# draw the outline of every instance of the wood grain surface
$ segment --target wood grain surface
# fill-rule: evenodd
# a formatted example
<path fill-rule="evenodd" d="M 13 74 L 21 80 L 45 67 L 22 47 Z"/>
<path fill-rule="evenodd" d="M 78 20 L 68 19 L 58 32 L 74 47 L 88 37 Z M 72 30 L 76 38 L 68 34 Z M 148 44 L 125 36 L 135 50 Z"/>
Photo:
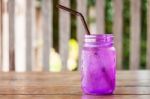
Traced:
<path fill-rule="evenodd" d="M 78 72 L 66 72 L 56 73 L 42 72 L 38 72 L 18 73 L 13 72 L 5 73 L 0 73 L 0 98 L 8 99 L 12 98 L 33 99 L 37 98 L 44 99 L 49 99 L 47 98 L 54 99 L 97 99 L 101 97 L 101 98 L 112 99 L 117 98 L 117 99 L 121 98 L 126 99 L 130 99 L 137 98 L 135 99 L 149 98 L 150 96 L 150 71 L 118 71 L 117 73 L 117 77 L 116 88 L 114 94 L 115 95 L 101 96 L 83 95 L 80 86 L 80 73 Z"/>
<path fill-rule="evenodd" d="M 32 41 L 33 35 L 35 31 L 35 23 L 34 25 L 35 19 L 35 5 L 34 0 L 26 0 L 26 69 L 27 71 L 31 71 L 33 66 L 33 51 L 32 47 L 33 49 L 33 45 Z"/>
<path fill-rule="evenodd" d="M 105 11 L 104 13 L 105 9 L 105 0 L 96 0 L 96 26 L 97 34 L 104 34 L 105 32 Z"/>
<path fill-rule="evenodd" d="M 130 54 L 131 52 L 130 57 L 130 67 L 128 67 L 132 70 L 136 70 L 139 69 L 140 65 L 140 38 L 141 34 L 140 30 L 141 32 L 140 21 L 141 17 L 140 14 L 140 10 L 141 4 L 140 0 L 130 0 L 131 5 L 130 3 L 131 9 L 130 8 L 131 12 L 130 10 L 131 18 L 131 22 L 130 33 L 131 31 L 130 36 L 130 40 L 131 38 L 130 43 Z"/>
<path fill-rule="evenodd" d="M 3 99 L 149 99 L 150 95 L 117 95 L 103 96 L 98 96 L 84 95 L 0 95 L 0 98 Z"/>
<path fill-rule="evenodd" d="M 150 0 L 146 1 L 148 2 L 147 6 L 148 4 L 147 8 L 148 12 L 147 10 L 147 55 L 146 59 L 148 60 L 146 60 L 147 64 L 145 65 L 147 65 L 147 69 L 150 69 L 150 45 L 149 47 L 150 43 L 150 16 L 149 18 L 150 14 Z"/>
<path fill-rule="evenodd" d="M 15 70 L 15 25 L 14 27 L 15 21 L 15 0 L 9 0 L 8 2 L 8 6 L 9 20 L 9 67 L 10 65 L 9 69 L 10 71 Z"/>
<path fill-rule="evenodd" d="M 2 2 L 3 4 L 2 0 L 0 0 L 0 72 L 2 69 L 2 7 L 3 9 Z"/>
<path fill-rule="evenodd" d="M 49 71 L 49 60 L 50 56 L 49 58 L 50 53 L 50 49 L 52 46 L 52 15 L 53 11 L 52 6 L 52 0 L 43 0 L 42 5 L 42 9 L 43 21 L 42 25 L 43 31 L 43 49 L 42 56 L 43 70 L 48 71 Z"/>
<path fill-rule="evenodd" d="M 123 19 L 122 15 L 123 11 L 123 1 L 121 0 L 113 0 L 114 4 L 114 11 L 113 22 L 114 20 L 113 26 L 113 30 L 114 38 L 115 44 L 114 42 L 117 54 L 117 69 L 123 69 L 123 67 L 121 66 L 123 66 L 122 62 L 123 52 L 122 53 L 123 49 L 123 45 L 122 47 L 123 43 L 123 37 L 122 39 L 123 35 Z"/>
<path fill-rule="evenodd" d="M 59 15 L 59 49 L 60 55 L 62 62 L 62 69 L 63 71 L 67 70 L 67 66 L 68 52 L 69 51 L 68 46 L 69 48 L 68 44 L 70 37 L 70 30 L 71 32 L 70 27 L 70 22 L 71 24 L 70 17 L 70 13 L 64 11 L 60 9 L 59 12 L 60 10 Z M 69 8 L 70 8 L 70 0 L 60 0 L 59 3 Z"/>

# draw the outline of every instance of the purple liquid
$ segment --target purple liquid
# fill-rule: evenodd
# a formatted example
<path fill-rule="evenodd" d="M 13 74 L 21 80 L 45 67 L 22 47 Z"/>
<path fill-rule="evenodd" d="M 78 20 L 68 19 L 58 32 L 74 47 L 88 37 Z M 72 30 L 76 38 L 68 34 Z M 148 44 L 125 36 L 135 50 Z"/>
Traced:
<path fill-rule="evenodd" d="M 81 71 L 82 77 L 81 81 L 82 89 L 85 94 L 112 94 L 114 90 L 115 86 L 115 82 L 116 66 L 116 54 L 115 49 L 113 46 L 113 37 L 112 35 L 108 35 L 104 34 L 102 35 L 93 35 L 85 36 L 85 41 L 84 46 L 82 51 L 81 60 Z"/>

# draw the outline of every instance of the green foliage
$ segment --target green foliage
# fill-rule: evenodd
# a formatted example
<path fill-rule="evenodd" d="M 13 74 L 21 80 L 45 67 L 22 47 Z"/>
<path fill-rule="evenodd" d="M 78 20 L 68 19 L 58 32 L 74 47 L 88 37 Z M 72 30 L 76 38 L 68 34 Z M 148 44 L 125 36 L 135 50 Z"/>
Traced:
<path fill-rule="evenodd" d="M 90 6 L 94 6 L 96 2 L 96 0 L 88 0 L 88 8 Z"/>
<path fill-rule="evenodd" d="M 130 45 L 130 34 L 129 36 L 130 30 L 130 0 L 124 0 L 123 3 L 124 7 L 123 5 L 123 14 L 122 12 L 123 16 L 123 68 L 125 69 L 129 69 L 129 58 L 130 52 L 129 51 L 130 47 L 129 43 Z"/>
<path fill-rule="evenodd" d="M 105 32 L 108 33 L 112 33 L 112 24 L 113 18 L 112 20 L 113 16 L 113 12 L 112 5 L 112 0 L 105 0 L 106 4 L 105 2 Z"/>
<path fill-rule="evenodd" d="M 57 8 L 56 7 L 57 3 L 58 5 L 58 0 L 53 0 L 53 47 L 55 48 L 56 52 L 58 52 L 59 40 L 59 35 L 58 31 L 59 33 L 58 29 L 59 31 L 58 24 L 59 26 L 58 19 L 59 13 Z"/>
<path fill-rule="evenodd" d="M 76 16 L 71 14 L 71 38 L 77 39 L 76 34 L 78 34 L 74 31 L 78 31 L 76 29 L 76 22 L 77 24 L 76 20 Z M 71 9 L 76 9 L 76 0 L 71 0 Z"/>
<path fill-rule="evenodd" d="M 142 4 L 141 9 L 141 59 L 140 66 L 141 64 L 141 69 L 144 69 L 146 65 L 146 36 L 147 30 L 146 32 L 147 28 L 147 23 L 146 25 L 147 20 L 146 15 L 147 17 L 147 0 L 142 0 L 141 4 L 142 2 L 141 6 Z"/>

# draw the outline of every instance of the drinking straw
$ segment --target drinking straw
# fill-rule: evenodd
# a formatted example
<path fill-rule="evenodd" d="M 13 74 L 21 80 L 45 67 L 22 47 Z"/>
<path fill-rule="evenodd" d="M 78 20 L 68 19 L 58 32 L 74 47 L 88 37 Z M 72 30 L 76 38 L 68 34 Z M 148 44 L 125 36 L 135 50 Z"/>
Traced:
<path fill-rule="evenodd" d="M 58 3 L 57 7 L 66 11 L 67 11 L 76 16 L 80 16 L 82 22 L 87 34 L 90 35 L 91 34 L 89 30 L 86 22 L 84 17 L 81 13 L 66 7 L 59 4 Z"/>

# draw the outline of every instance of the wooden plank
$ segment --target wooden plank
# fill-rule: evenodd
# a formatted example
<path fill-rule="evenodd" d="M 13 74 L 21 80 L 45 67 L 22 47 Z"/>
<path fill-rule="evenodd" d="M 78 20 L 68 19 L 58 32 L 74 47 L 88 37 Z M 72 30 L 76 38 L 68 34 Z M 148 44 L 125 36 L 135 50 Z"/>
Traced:
<path fill-rule="evenodd" d="M 146 56 L 147 61 L 145 62 L 147 62 L 146 66 L 147 64 L 147 69 L 150 69 L 150 0 L 147 0 L 147 4 L 148 2 L 147 7 L 147 58 Z"/>
<path fill-rule="evenodd" d="M 2 21 L 3 27 L 2 26 L 3 32 L 3 36 L 2 34 L 3 38 L 2 36 L 3 39 L 2 44 L 2 52 L 3 50 L 2 55 L 3 59 L 2 62 L 3 68 L 2 66 L 2 71 L 6 71 L 4 72 L 9 71 L 9 35 L 8 37 L 9 33 L 9 21 L 7 20 L 9 20 L 8 16 L 9 18 L 8 13 L 8 2 L 4 0 L 3 1 L 3 17 L 2 15 L 3 19 Z"/>
<path fill-rule="evenodd" d="M 0 72 L 2 69 L 2 0 L 0 0 Z"/>
<path fill-rule="evenodd" d="M 33 51 L 34 53 L 33 49 L 34 50 L 33 46 L 33 42 L 32 41 L 33 35 L 35 31 L 35 0 L 26 0 L 26 67 L 27 71 L 31 71 L 33 66 L 34 60 L 33 53 L 34 55 Z"/>
<path fill-rule="evenodd" d="M 86 33 L 86 32 L 80 18 L 78 16 L 77 19 L 77 38 L 79 45 L 79 56 L 81 55 L 81 51 L 82 45 L 83 47 L 84 36 Z M 82 13 L 86 21 L 87 19 L 87 0 L 77 0 L 77 10 Z M 77 69 L 80 69 L 80 63 L 81 57 L 79 57 L 79 63 L 78 64 L 79 68 Z"/>
<path fill-rule="evenodd" d="M 140 1 L 142 0 L 130 0 L 131 2 L 131 12 L 130 10 L 131 14 L 130 12 L 131 20 L 131 25 L 130 30 L 131 28 L 130 40 L 131 38 L 130 43 L 130 69 L 137 69 L 139 68 L 140 60 L 140 30 L 141 32 L 140 25 L 140 8 L 141 4 Z"/>
<path fill-rule="evenodd" d="M 76 95 L 72 94 L 74 95 L 0 95 L 0 98 L 3 99 L 12 99 L 10 98 L 15 99 L 49 99 L 50 96 L 51 98 L 52 99 L 131 99 L 135 98 L 136 99 L 149 99 L 150 95 Z"/>
<path fill-rule="evenodd" d="M 43 53 L 42 57 L 43 56 L 42 60 L 43 64 L 43 68 L 45 71 L 49 71 L 49 63 L 50 49 L 52 45 L 52 0 L 43 0 L 42 3 L 42 9 L 43 21 L 42 25 L 43 31 L 43 41 L 44 39 L 43 48 Z"/>
<path fill-rule="evenodd" d="M 62 62 L 62 70 L 67 70 L 67 69 L 66 65 L 67 67 L 68 53 L 68 48 L 69 50 L 68 46 L 68 42 L 70 37 L 70 30 L 71 32 L 70 27 L 70 14 L 65 12 L 61 10 L 60 9 L 59 18 L 59 49 L 60 55 Z M 60 0 L 60 1 L 59 3 L 67 7 L 70 7 L 70 0 Z"/>
<path fill-rule="evenodd" d="M 105 33 L 105 23 L 104 20 L 105 22 L 104 16 L 105 12 L 104 14 L 105 6 L 105 0 L 96 0 L 96 27 L 98 35 L 99 34 L 101 34 Z"/>
<path fill-rule="evenodd" d="M 98 96 L 88 95 L 84 95 L 83 94 L 82 99 L 134 99 L 132 98 L 139 99 L 145 99 L 149 98 L 150 95 L 106 95 L 108 96 L 104 95 Z"/>
<path fill-rule="evenodd" d="M 13 80 L 22 79 L 20 80 L 28 79 L 30 82 L 30 79 L 35 80 L 45 80 L 49 78 L 51 79 L 55 79 L 53 80 L 49 80 L 49 82 L 51 81 L 55 83 L 56 85 L 56 81 L 57 81 L 55 77 L 58 77 L 56 78 L 65 80 L 70 79 L 72 79 L 72 77 L 75 78 L 80 78 L 80 72 L 78 71 L 76 72 L 61 72 L 57 73 L 49 72 L 20 72 L 22 73 L 18 72 L 8 72 L 10 73 L 4 72 L 0 73 L 0 80 Z M 134 83 L 144 82 L 144 80 L 148 80 L 149 81 L 150 79 L 149 74 L 150 76 L 150 72 L 149 70 L 145 70 L 133 71 L 132 70 L 130 71 L 126 70 L 128 71 L 123 70 L 123 71 L 118 70 L 117 73 L 117 80 L 131 80 L 136 82 Z M 69 81 L 65 83 L 68 83 L 72 80 Z M 77 84 L 79 84 L 78 82 Z M 47 76 L 44 76 L 45 75 Z M 138 81 L 139 80 L 141 81 Z M 149 84 L 150 86 L 150 83 Z"/>
<path fill-rule="evenodd" d="M 122 29 L 123 25 L 122 16 L 123 2 L 122 0 L 113 0 L 114 2 L 114 13 L 113 22 L 114 20 L 113 26 L 113 30 L 114 36 L 115 44 L 117 55 L 117 69 L 122 69 L 122 66 L 121 68 L 122 64 L 122 49 L 123 51 L 122 46 L 122 31 L 123 33 Z"/>
<path fill-rule="evenodd" d="M 74 94 L 75 95 L 82 95 L 82 93 L 80 85 L 57 85 L 53 86 L 49 84 L 41 85 L 43 83 L 37 83 L 40 85 L 34 85 L 34 83 L 24 83 L 20 85 L 13 84 L 15 85 L 12 86 L 7 84 L 1 85 L 0 86 L 1 86 L 0 93 L 2 95 L 11 95 L 9 94 L 14 95 L 18 94 L 25 95 L 55 95 L 53 94 L 57 95 L 61 95 L 65 94 L 70 95 Z M 137 95 L 135 94 L 142 95 L 150 95 L 150 87 L 134 87 L 130 86 L 132 87 L 125 86 L 127 87 L 123 86 L 125 87 L 117 87 L 114 93 L 116 95 L 123 95 L 121 94 L 128 95 Z M 31 84 L 32 85 L 27 85 L 27 84 Z M 13 83 L 15 83 L 14 81 Z"/>
<path fill-rule="evenodd" d="M 14 36 L 15 40 L 15 71 L 20 72 L 25 72 L 26 70 L 26 0 L 21 0 L 23 1 L 17 0 L 15 0 L 15 25 L 14 23 L 15 27 L 15 38 Z"/>
<path fill-rule="evenodd" d="M 57 73 L 41 72 L 37 72 L 19 73 L 11 72 L 9 73 L 0 73 L 0 94 L 9 94 L 17 95 L 15 94 L 30 95 L 39 95 L 37 94 L 44 95 L 68 95 L 82 95 L 81 90 L 80 83 L 81 83 L 80 79 L 80 75 L 79 72 L 65 72 Z M 150 79 L 149 74 L 150 76 L 150 71 L 117 71 L 117 76 L 118 74 L 116 81 L 117 83 L 116 88 L 114 94 L 117 95 L 150 95 Z"/>
<path fill-rule="evenodd" d="M 15 16 L 14 18 L 15 14 L 15 0 L 8 0 L 8 6 L 9 20 L 9 70 L 15 70 L 15 43 L 14 45 L 15 39 L 15 35 L 14 37 L 15 31 Z"/>
<path fill-rule="evenodd" d="M 33 46 L 32 37 L 34 31 L 35 33 L 35 22 L 34 24 L 35 20 L 35 0 L 26 0 L 26 69 L 27 71 L 31 71 L 33 66 Z"/>
<path fill-rule="evenodd" d="M 55 85 L 60 85 L 64 84 L 60 81 L 64 81 L 65 83 L 65 85 L 80 85 L 80 76 L 78 72 L 73 72 L 53 73 L 47 73 L 43 72 L 41 73 L 29 72 L 27 73 L 9 73 L 11 74 L 5 73 L 1 73 L 0 80 L 0 81 L 4 82 L 1 84 L 0 85 L 3 85 L 3 83 L 7 84 L 11 81 L 15 81 L 16 85 L 21 85 L 26 83 L 27 85 L 29 84 L 30 86 L 31 82 L 31 81 L 36 85 L 40 84 L 42 80 L 46 86 L 46 84 Z M 116 74 L 120 76 L 117 77 L 117 87 L 123 87 L 125 86 L 132 87 L 130 86 L 134 87 L 138 86 L 139 87 L 150 87 L 150 80 L 148 74 L 149 76 L 150 72 L 145 71 L 135 72 L 126 72 L 120 71 Z M 137 75 L 132 75 L 134 73 Z M 143 73 L 142 75 L 140 74 Z M 130 74 L 127 74 L 128 73 Z M 46 77 L 43 77 L 44 76 Z"/>

